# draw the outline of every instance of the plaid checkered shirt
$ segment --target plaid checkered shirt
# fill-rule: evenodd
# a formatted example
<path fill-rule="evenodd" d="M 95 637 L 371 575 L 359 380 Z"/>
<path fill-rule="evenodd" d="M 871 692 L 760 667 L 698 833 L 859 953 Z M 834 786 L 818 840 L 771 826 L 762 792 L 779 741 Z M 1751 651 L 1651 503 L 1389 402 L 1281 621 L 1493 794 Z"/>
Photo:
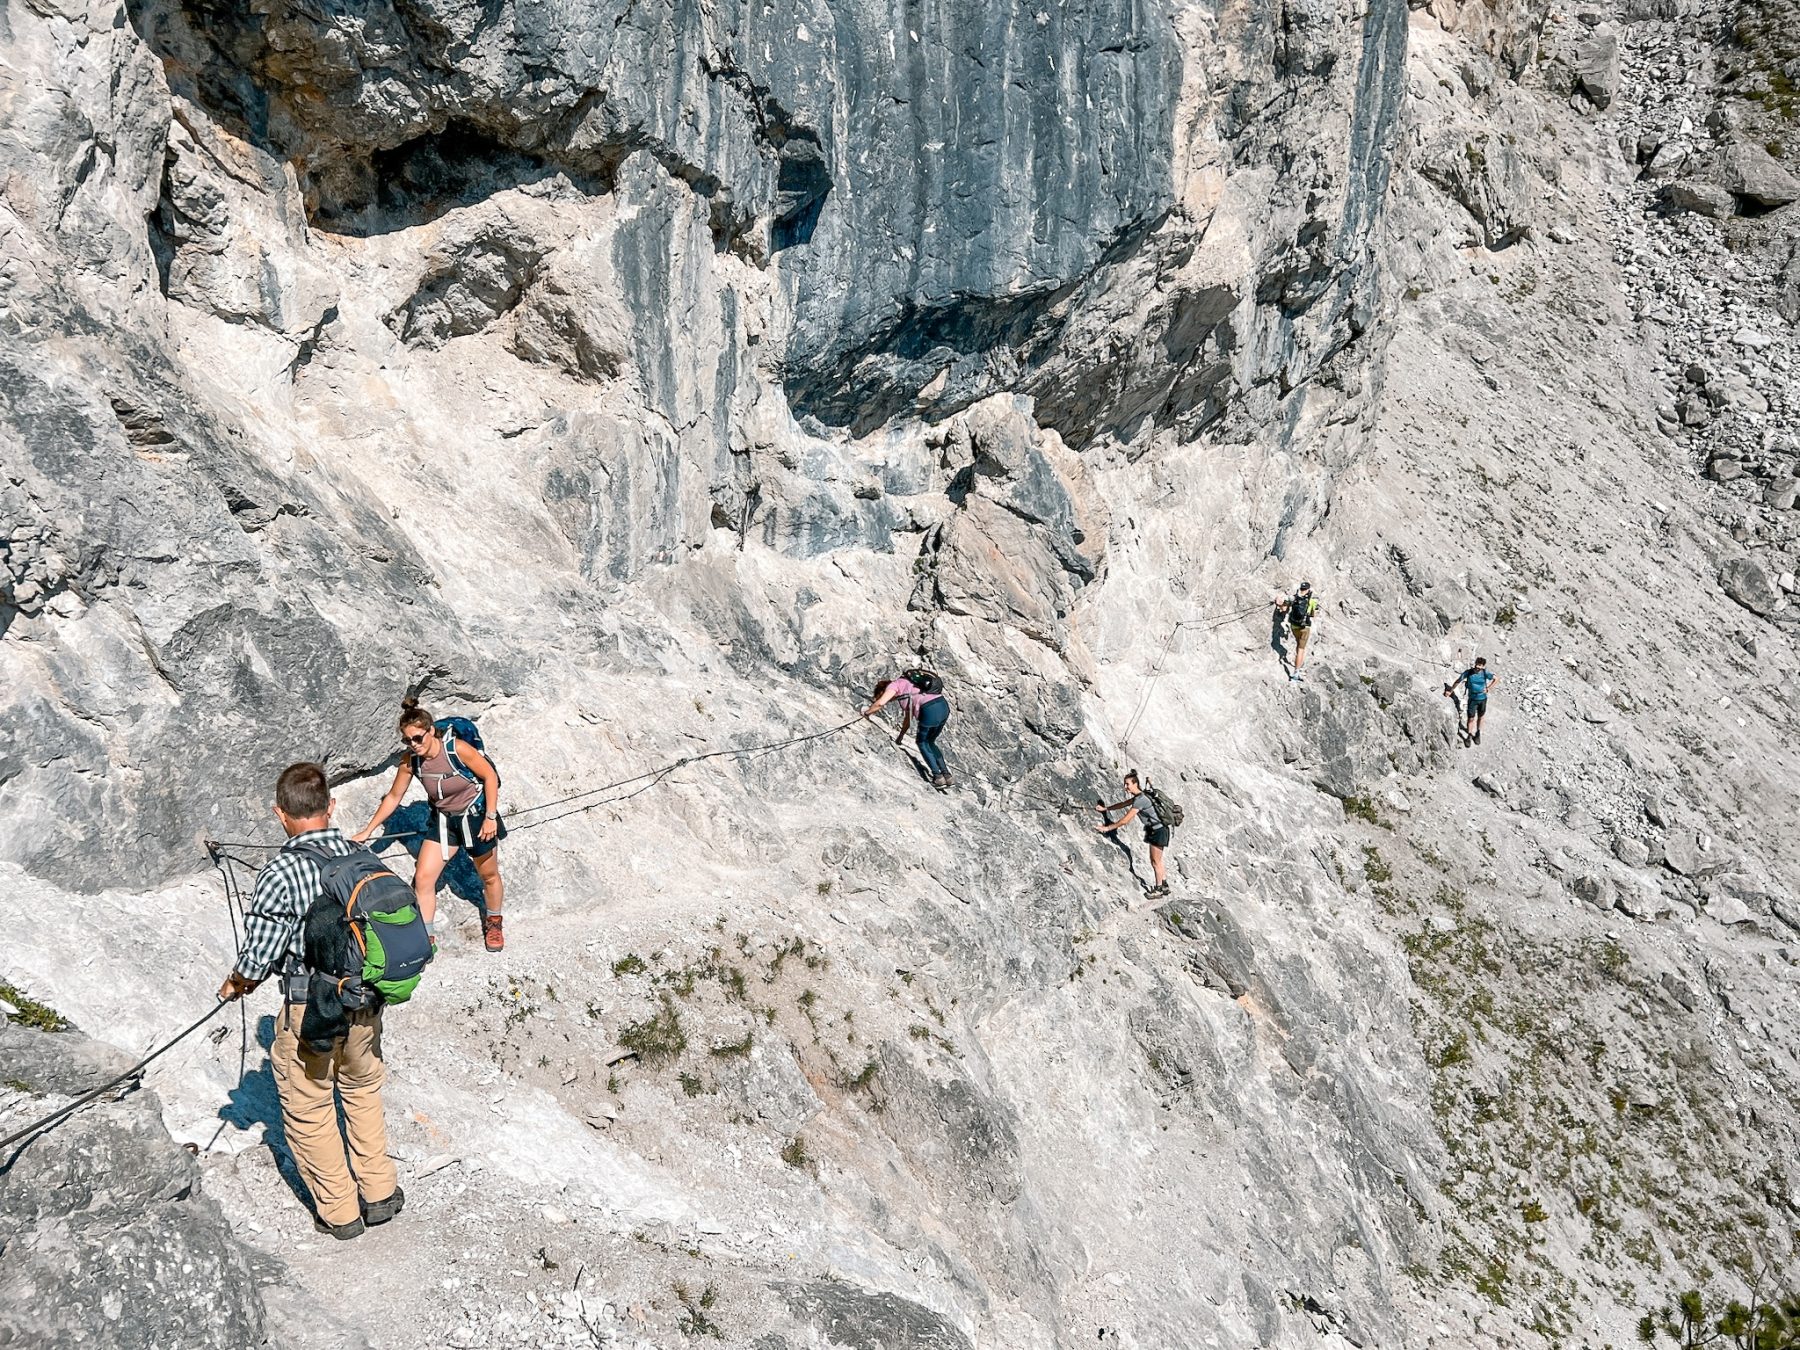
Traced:
<path fill-rule="evenodd" d="M 245 915 L 244 943 L 236 964 L 237 972 L 248 980 L 261 981 L 272 972 L 298 971 L 303 968 L 303 918 L 321 890 L 317 859 L 300 850 L 311 845 L 333 855 L 347 855 L 357 847 L 334 826 L 293 836 L 285 847 L 258 874 L 252 900 Z"/>

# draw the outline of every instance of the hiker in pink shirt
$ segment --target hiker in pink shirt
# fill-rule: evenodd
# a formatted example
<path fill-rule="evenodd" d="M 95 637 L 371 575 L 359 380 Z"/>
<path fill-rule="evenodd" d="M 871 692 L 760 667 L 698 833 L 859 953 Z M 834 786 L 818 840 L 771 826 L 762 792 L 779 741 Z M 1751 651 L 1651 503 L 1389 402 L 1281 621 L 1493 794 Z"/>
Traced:
<path fill-rule="evenodd" d="M 899 702 L 903 712 L 902 723 L 895 744 L 902 743 L 911 724 L 916 721 L 918 749 L 925 762 L 933 786 L 941 790 L 949 788 L 951 780 L 937 741 L 951 713 L 940 677 L 928 669 L 916 668 L 905 671 L 900 678 L 882 681 L 873 691 L 872 702 L 862 715 L 871 716 L 890 702 Z"/>

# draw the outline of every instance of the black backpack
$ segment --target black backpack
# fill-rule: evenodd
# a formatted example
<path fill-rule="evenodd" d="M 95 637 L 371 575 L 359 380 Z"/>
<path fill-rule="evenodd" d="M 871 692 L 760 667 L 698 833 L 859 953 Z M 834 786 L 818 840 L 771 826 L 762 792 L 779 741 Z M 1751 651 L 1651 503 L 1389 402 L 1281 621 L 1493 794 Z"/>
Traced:
<path fill-rule="evenodd" d="M 1146 784 L 1145 791 L 1150 798 L 1163 824 L 1172 828 L 1178 827 L 1183 823 L 1184 815 L 1183 808 L 1159 788 Z"/>
<path fill-rule="evenodd" d="M 908 669 L 902 673 L 902 677 L 914 685 L 922 694 L 941 694 L 944 687 L 942 679 L 932 670 L 923 667 Z"/>

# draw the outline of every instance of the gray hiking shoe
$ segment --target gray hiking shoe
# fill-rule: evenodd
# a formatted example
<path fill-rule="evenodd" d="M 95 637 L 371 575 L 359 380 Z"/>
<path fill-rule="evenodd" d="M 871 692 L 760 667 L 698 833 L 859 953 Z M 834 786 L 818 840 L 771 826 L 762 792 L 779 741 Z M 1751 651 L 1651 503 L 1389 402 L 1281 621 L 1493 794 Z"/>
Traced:
<path fill-rule="evenodd" d="M 934 776 L 931 781 L 931 785 L 941 791 L 947 789 L 951 786 L 951 778 L 947 773 Z"/>
<path fill-rule="evenodd" d="M 315 1217 L 315 1231 L 328 1234 L 341 1241 L 350 1240 L 361 1236 L 365 1230 L 364 1220 L 359 1217 L 346 1224 L 340 1225 L 327 1224 L 322 1218 Z"/>
<path fill-rule="evenodd" d="M 364 1221 L 369 1226 L 376 1226 L 388 1222 L 402 1211 L 405 1201 L 405 1193 L 397 1184 L 392 1194 L 384 1200 L 368 1204 L 364 1210 Z"/>

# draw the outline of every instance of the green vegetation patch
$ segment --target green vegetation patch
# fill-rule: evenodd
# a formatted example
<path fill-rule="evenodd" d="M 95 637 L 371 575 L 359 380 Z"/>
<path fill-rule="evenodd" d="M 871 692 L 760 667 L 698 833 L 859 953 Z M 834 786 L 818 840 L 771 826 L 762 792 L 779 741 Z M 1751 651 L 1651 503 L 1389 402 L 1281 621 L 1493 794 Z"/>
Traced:
<path fill-rule="evenodd" d="M 71 1029 L 72 1024 L 53 1009 L 28 997 L 14 987 L 4 982 L 0 982 L 0 998 L 18 1010 L 9 1020 L 14 1023 L 47 1032 L 63 1032 Z"/>
<path fill-rule="evenodd" d="M 650 1018 L 626 1026 L 618 1035 L 618 1045 L 635 1053 L 646 1067 L 656 1067 L 676 1060 L 687 1048 L 687 1037 L 673 1000 L 664 994 L 659 1010 Z"/>

